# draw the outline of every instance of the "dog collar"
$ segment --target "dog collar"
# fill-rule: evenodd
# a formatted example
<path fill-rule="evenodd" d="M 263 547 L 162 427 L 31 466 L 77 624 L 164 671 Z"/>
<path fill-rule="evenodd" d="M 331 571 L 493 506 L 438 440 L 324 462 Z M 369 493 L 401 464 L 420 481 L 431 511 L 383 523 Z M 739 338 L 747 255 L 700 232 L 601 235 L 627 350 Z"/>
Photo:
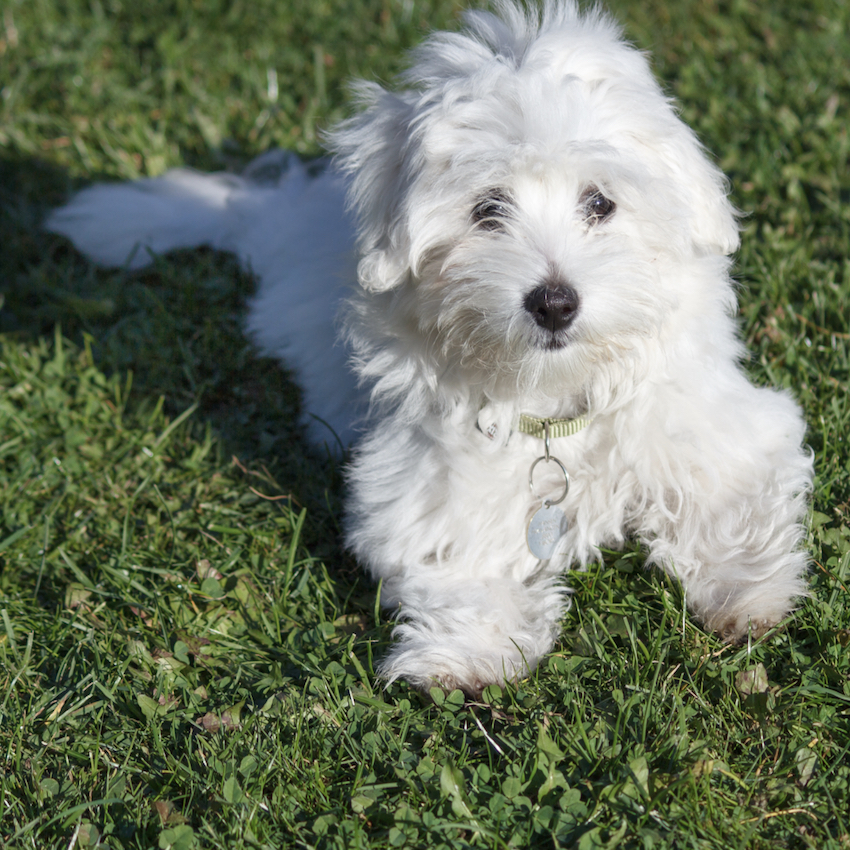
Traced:
<path fill-rule="evenodd" d="M 535 511 L 528 524 L 526 534 L 526 541 L 530 553 L 540 561 L 547 561 L 555 555 L 558 545 L 569 530 L 568 520 L 563 510 L 557 507 L 567 496 L 570 486 L 570 476 L 563 462 L 550 453 L 550 439 L 554 437 L 571 436 L 585 428 L 592 420 L 588 418 L 558 419 L 542 418 L 521 414 L 518 426 L 519 431 L 544 440 L 545 454 L 534 460 L 530 467 L 528 475 L 529 486 L 533 497 L 542 500 L 541 506 Z M 558 498 L 544 498 L 535 492 L 534 471 L 541 462 L 546 464 L 553 463 L 560 471 L 563 476 L 563 491 Z"/>
<path fill-rule="evenodd" d="M 586 427 L 594 420 L 590 418 L 580 417 L 569 419 L 540 418 L 521 413 L 517 429 L 518 431 L 540 439 L 546 439 L 547 424 L 549 438 L 557 438 L 575 435 Z"/>

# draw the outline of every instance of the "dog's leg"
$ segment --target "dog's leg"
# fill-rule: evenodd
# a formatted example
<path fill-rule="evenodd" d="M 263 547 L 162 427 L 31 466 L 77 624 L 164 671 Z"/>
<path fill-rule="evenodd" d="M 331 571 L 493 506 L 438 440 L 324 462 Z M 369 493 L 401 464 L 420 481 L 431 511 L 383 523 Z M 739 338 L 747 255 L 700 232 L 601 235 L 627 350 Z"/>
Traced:
<path fill-rule="evenodd" d="M 478 695 L 485 686 L 527 676 L 553 644 L 567 599 L 556 564 L 538 562 L 525 545 L 525 525 L 530 502 L 525 464 L 520 474 L 508 454 L 481 459 L 464 439 L 461 448 L 431 439 L 425 428 L 407 427 L 387 420 L 358 450 L 351 466 L 347 524 L 349 546 L 376 579 L 382 580 L 382 605 L 397 613 L 396 641 L 379 669 L 387 680 L 403 679 L 424 690 L 434 685 Z"/>
<path fill-rule="evenodd" d="M 735 392 L 722 408 L 716 402 L 678 431 L 677 439 L 666 438 L 667 456 L 652 463 L 662 483 L 646 484 L 647 506 L 638 532 L 650 549 L 650 559 L 683 582 L 688 606 L 703 624 L 732 642 L 759 636 L 781 621 L 806 594 L 807 557 L 800 549 L 812 475 L 812 456 L 801 447 L 805 427 L 797 407 L 785 394 L 755 388 L 741 380 L 735 383 Z M 657 450 L 663 439 L 657 437 L 648 451 Z"/>
<path fill-rule="evenodd" d="M 389 682 L 399 678 L 425 690 L 435 685 L 447 690 L 460 689 L 476 699 L 487 685 L 520 679 L 534 670 L 541 657 L 550 650 L 557 636 L 559 619 L 565 607 L 565 591 L 552 578 L 528 585 L 508 579 L 458 580 L 449 574 L 426 576 L 424 569 L 417 577 L 409 576 L 401 582 L 388 581 L 383 588 L 400 599 L 399 612 L 402 621 L 394 630 L 395 643 L 379 668 L 379 674 Z"/>

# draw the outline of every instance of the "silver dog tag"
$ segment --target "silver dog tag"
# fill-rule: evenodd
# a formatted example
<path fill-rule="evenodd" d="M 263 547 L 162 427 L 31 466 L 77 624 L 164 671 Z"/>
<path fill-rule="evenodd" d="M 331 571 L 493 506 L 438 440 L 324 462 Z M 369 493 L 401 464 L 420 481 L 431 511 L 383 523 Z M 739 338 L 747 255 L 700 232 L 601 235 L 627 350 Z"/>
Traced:
<path fill-rule="evenodd" d="M 532 517 L 529 523 L 527 533 L 527 545 L 532 555 L 541 560 L 547 560 L 552 557 L 559 541 L 566 533 L 568 529 L 567 519 L 562 510 L 553 505 L 544 504 Z"/>

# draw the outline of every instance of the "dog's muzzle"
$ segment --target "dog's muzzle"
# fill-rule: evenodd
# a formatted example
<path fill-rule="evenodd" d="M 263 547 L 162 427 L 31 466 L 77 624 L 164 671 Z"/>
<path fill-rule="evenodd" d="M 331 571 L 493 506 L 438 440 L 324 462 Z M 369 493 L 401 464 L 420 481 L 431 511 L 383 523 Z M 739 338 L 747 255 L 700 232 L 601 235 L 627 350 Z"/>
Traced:
<path fill-rule="evenodd" d="M 560 347 L 567 341 L 563 332 L 570 326 L 578 312 L 580 301 L 577 291 L 570 285 L 562 282 L 556 283 L 547 282 L 540 285 L 526 295 L 523 306 L 541 329 L 548 332 L 547 347 L 554 348 Z"/>

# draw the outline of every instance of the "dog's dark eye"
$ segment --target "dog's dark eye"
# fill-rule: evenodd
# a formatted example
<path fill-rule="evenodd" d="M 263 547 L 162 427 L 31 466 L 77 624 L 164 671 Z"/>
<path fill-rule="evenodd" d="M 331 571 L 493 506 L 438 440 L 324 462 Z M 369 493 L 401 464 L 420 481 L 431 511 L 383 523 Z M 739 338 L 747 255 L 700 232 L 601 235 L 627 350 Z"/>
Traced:
<path fill-rule="evenodd" d="M 503 222 L 512 212 L 512 203 L 508 195 L 503 190 L 493 190 L 477 202 L 472 211 L 472 221 L 484 230 L 493 231 L 503 230 Z"/>
<path fill-rule="evenodd" d="M 583 193 L 581 201 L 584 214 L 586 221 L 593 226 L 606 220 L 612 216 L 616 209 L 616 203 L 608 198 L 596 187 L 590 187 Z"/>

